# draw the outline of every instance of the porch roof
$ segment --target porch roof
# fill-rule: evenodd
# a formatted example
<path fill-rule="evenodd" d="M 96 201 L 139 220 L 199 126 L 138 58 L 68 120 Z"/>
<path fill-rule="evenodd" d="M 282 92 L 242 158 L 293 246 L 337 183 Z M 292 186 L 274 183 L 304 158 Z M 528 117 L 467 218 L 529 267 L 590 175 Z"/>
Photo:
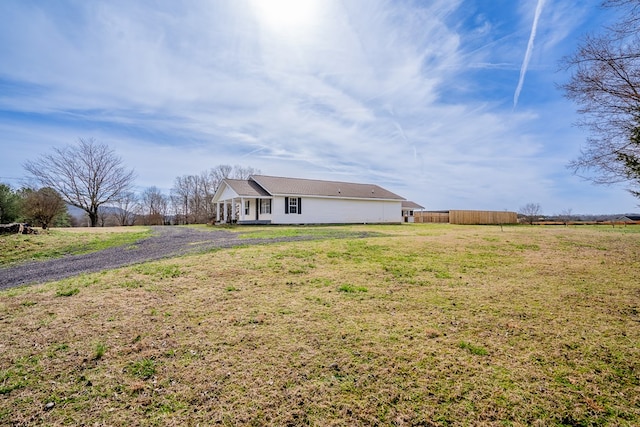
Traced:
<path fill-rule="evenodd" d="M 255 182 L 250 180 L 225 179 L 224 182 L 240 197 L 256 197 L 269 198 L 272 196 Z"/>

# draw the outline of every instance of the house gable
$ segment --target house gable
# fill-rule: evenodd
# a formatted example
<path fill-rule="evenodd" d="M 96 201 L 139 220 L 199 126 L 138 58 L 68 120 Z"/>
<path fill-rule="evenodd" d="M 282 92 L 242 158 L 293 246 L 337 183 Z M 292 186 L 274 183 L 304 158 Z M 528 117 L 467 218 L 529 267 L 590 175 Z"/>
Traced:
<path fill-rule="evenodd" d="M 234 198 L 239 196 L 235 190 L 231 187 L 224 181 L 223 181 L 218 188 L 214 194 L 213 199 L 214 202 L 221 200 L 225 200 Z"/>

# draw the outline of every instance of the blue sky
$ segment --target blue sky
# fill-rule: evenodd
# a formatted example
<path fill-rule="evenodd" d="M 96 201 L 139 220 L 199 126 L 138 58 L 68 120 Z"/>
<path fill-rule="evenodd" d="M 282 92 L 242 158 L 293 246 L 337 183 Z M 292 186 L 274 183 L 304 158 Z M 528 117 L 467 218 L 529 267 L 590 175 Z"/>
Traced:
<path fill-rule="evenodd" d="M 555 86 L 569 78 L 559 67 L 560 58 L 573 52 L 581 36 L 609 22 L 611 13 L 600 9 L 598 1 L 539 0 L 381 1 L 374 0 L 84 1 L 3 0 L 0 5 L 0 180 L 19 187 L 23 160 L 87 137 L 110 145 L 137 174 L 138 189 L 156 185 L 168 192 L 177 176 L 199 173 L 219 164 L 251 166 L 269 175 L 375 183 L 432 209 L 473 209 L 516 210 L 528 203 L 540 203 L 544 214 L 638 212 L 638 202 L 621 187 L 597 187 L 571 174 L 565 165 L 578 154 L 588 134 L 575 126 L 576 109 Z"/>

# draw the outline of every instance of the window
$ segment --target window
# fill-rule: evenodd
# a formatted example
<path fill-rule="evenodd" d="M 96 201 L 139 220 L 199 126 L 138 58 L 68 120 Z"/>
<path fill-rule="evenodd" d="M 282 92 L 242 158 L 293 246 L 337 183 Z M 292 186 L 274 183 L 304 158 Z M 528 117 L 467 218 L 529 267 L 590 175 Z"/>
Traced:
<path fill-rule="evenodd" d="M 271 214 L 271 199 L 261 199 L 260 202 L 260 214 Z"/>
<path fill-rule="evenodd" d="M 301 214 L 302 212 L 302 199 L 300 198 L 289 197 L 285 197 L 285 214 Z"/>
<path fill-rule="evenodd" d="M 288 208 L 289 206 L 288 212 L 291 214 L 296 214 L 298 211 L 298 198 L 292 197 L 290 197 L 288 201 L 289 203 Z"/>
<path fill-rule="evenodd" d="M 250 211 L 250 202 L 251 201 L 247 200 L 245 202 L 245 210 L 244 214 L 247 215 L 249 215 Z"/>

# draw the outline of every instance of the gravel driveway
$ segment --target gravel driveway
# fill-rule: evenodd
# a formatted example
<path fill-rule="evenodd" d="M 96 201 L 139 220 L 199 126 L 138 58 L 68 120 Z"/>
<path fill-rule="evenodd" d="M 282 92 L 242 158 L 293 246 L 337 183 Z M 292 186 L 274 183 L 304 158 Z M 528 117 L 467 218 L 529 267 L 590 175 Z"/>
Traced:
<path fill-rule="evenodd" d="M 6 289 L 25 284 L 34 284 L 57 280 L 81 274 L 101 271 L 139 263 L 191 253 L 195 253 L 215 248 L 226 248 L 240 245 L 251 244 L 271 243 L 284 241 L 309 240 L 312 236 L 304 236 L 269 239 L 240 239 L 238 234 L 222 230 L 209 231 L 180 227 L 152 227 L 153 233 L 151 237 L 139 241 L 131 245 L 116 247 L 88 254 L 68 256 L 44 261 L 34 261 L 5 268 L 0 267 L 0 290 Z"/>

